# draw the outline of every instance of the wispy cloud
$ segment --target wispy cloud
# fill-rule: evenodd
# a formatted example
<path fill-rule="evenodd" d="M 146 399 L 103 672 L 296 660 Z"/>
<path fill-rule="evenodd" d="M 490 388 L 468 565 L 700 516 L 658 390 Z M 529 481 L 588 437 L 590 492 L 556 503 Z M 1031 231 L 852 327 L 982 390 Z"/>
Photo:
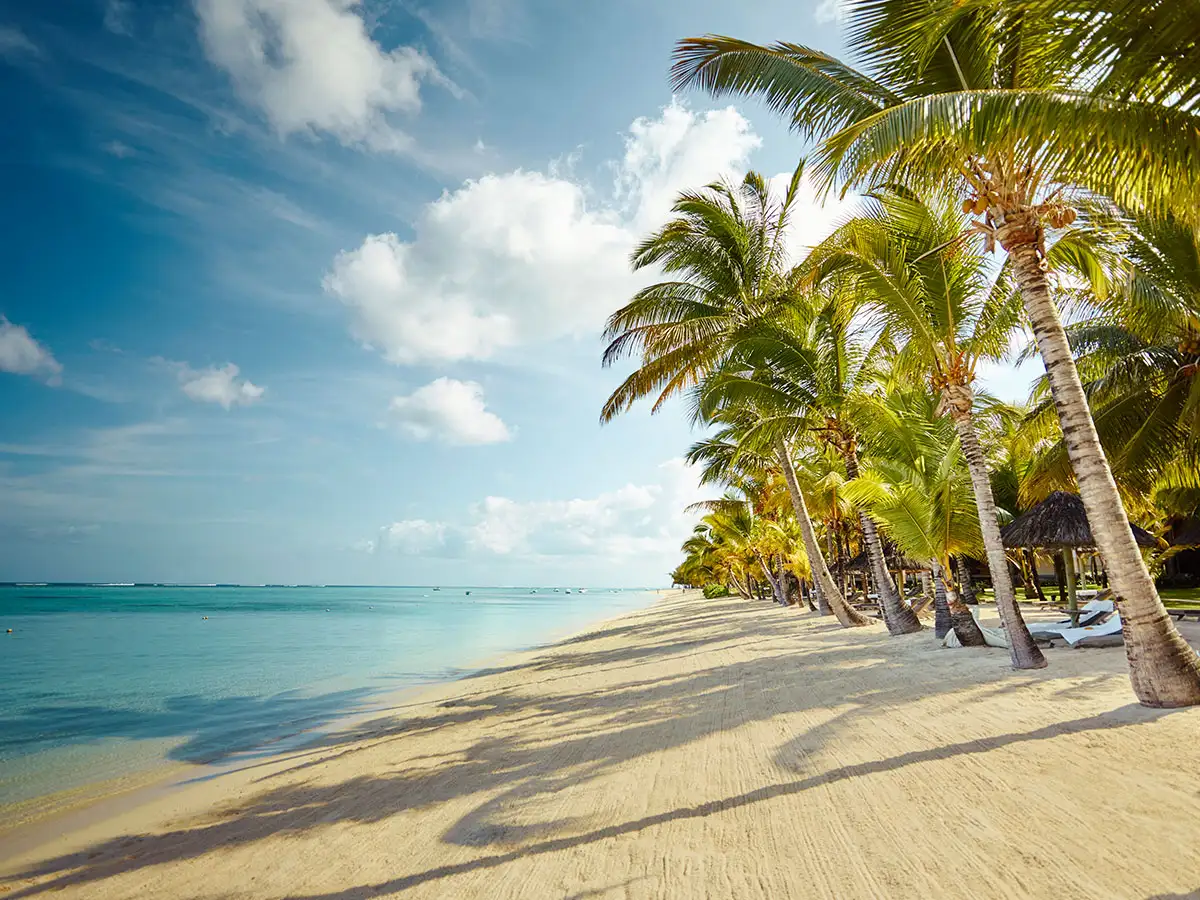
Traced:
<path fill-rule="evenodd" d="M 679 458 L 661 464 L 657 482 L 631 484 L 593 496 L 557 500 L 519 500 L 492 495 L 472 506 L 464 520 L 452 522 L 416 518 L 400 520 L 380 529 L 378 537 L 369 541 L 373 549 L 413 555 L 531 558 L 589 556 L 613 562 L 645 554 L 669 554 L 675 552 L 695 522 L 684 508 L 704 496 L 693 469 Z"/>
<path fill-rule="evenodd" d="M 104 28 L 117 35 L 132 36 L 132 7 L 129 0 L 106 0 L 103 21 Z"/>
<path fill-rule="evenodd" d="M 131 147 L 123 142 L 118 140 L 112 140 L 102 145 L 102 150 L 109 155 L 121 159 L 125 159 L 136 155 L 136 151 Z"/>
<path fill-rule="evenodd" d="M 20 62 L 38 58 L 42 56 L 42 51 L 21 29 L 14 26 L 0 25 L 0 59 L 6 60 L 10 62 Z"/>

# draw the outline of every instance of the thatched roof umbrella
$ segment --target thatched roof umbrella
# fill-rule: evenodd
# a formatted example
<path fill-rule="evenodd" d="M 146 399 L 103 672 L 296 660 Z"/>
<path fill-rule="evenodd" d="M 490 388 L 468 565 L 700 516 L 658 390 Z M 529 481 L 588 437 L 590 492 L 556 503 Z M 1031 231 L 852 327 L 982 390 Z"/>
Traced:
<path fill-rule="evenodd" d="M 1077 606 L 1074 561 L 1071 551 L 1082 548 L 1092 548 L 1096 546 L 1081 498 L 1076 494 L 1060 491 L 1056 491 L 1003 528 L 1000 533 L 1005 547 L 1043 549 L 1062 553 L 1065 569 L 1070 610 L 1073 619 L 1077 620 Z M 1151 534 L 1130 522 L 1135 540 L 1140 547 L 1158 547 L 1161 543 Z"/>

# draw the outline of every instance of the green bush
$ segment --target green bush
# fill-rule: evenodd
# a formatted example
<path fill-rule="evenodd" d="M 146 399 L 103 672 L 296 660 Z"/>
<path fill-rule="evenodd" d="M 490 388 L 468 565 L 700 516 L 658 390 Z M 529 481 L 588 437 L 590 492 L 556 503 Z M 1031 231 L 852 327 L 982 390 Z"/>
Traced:
<path fill-rule="evenodd" d="M 729 596 L 729 590 L 725 585 L 717 584 L 710 584 L 703 588 L 703 595 L 706 599 L 710 599 Z"/>

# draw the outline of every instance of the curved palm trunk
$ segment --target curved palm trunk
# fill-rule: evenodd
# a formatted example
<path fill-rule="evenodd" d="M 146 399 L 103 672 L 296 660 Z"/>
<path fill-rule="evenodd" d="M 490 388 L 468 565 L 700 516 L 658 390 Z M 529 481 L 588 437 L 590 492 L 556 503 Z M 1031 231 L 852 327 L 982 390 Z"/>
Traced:
<path fill-rule="evenodd" d="M 969 471 L 997 607 L 1003 626 L 1007 632 L 1012 666 L 1015 670 L 1046 667 L 1046 660 L 1030 634 L 1017 605 L 998 523 L 997 513 L 986 464 L 978 439 L 971 411 L 972 393 L 969 385 L 956 385 L 946 389 L 950 410 Z"/>
<path fill-rule="evenodd" d="M 875 521 L 868 515 L 860 512 L 860 519 L 863 529 L 872 576 L 879 594 L 881 610 L 890 634 L 897 635 L 920 631 L 923 627 L 913 610 L 901 600 L 893 584 L 887 568 L 885 555 Z M 854 479 L 859 476 L 857 453 L 850 449 L 844 455 L 848 478 Z"/>
<path fill-rule="evenodd" d="M 947 624 L 940 636 L 944 637 L 952 628 L 963 647 L 986 646 L 986 641 L 969 608 L 960 600 L 955 592 L 949 590 L 946 584 L 943 567 L 935 561 L 932 565 L 932 573 L 935 589 L 935 599 L 938 621 L 942 619 L 944 613 Z"/>
<path fill-rule="evenodd" d="M 764 558 L 757 554 L 755 555 L 771 589 L 773 597 L 776 603 L 780 605 L 785 605 L 787 604 L 778 581 L 772 572 L 768 563 Z"/>
<path fill-rule="evenodd" d="M 1010 257 L 1047 374 L 1069 456 L 1094 539 L 1108 571 L 1122 623 L 1132 686 L 1142 704 L 1153 707 L 1180 707 L 1200 704 L 1200 657 L 1182 638 L 1162 603 L 1132 535 L 1124 507 L 1096 431 L 1063 326 L 1053 302 L 1037 248 L 1039 225 L 1036 214 L 1029 208 L 1006 216 L 998 234 Z"/>
<path fill-rule="evenodd" d="M 819 581 L 816 581 L 814 575 L 813 592 L 816 596 L 817 606 L 817 610 L 821 616 L 833 615 L 833 611 L 829 604 L 821 587 Z"/>
<path fill-rule="evenodd" d="M 810 612 L 819 612 L 818 608 L 814 600 L 814 591 L 805 584 L 801 585 L 801 599 L 807 607 Z"/>
<path fill-rule="evenodd" d="M 729 576 L 733 584 L 735 591 L 744 599 L 751 600 L 751 596 L 747 587 L 739 580 L 735 574 L 731 571 Z"/>
<path fill-rule="evenodd" d="M 960 555 L 955 558 L 956 570 L 958 577 L 961 597 L 964 603 L 971 605 L 978 605 L 978 598 L 974 588 L 969 567 L 964 556 Z"/>
<path fill-rule="evenodd" d="M 807 507 L 799 487 L 785 442 L 780 437 L 776 445 L 776 453 L 784 474 L 795 513 L 799 522 L 806 549 L 814 576 L 825 599 L 829 604 L 838 620 L 845 627 L 855 627 L 869 624 L 871 620 L 848 605 L 836 587 L 824 556 L 820 550 Z"/>

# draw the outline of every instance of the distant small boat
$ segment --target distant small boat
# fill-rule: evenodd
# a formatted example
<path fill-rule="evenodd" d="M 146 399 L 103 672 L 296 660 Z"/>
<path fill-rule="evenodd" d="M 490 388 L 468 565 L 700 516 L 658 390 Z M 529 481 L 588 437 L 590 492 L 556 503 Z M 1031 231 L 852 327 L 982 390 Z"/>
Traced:
<path fill-rule="evenodd" d="M 566 589 L 565 592 L 565 594 L 572 594 L 572 592 L 570 589 Z"/>
<path fill-rule="evenodd" d="M 469 596 L 471 593 L 471 591 L 467 590 L 469 591 L 465 591 L 465 595 Z"/>
<path fill-rule="evenodd" d="M 440 587 L 433 587 L 432 590 L 436 592 L 436 591 L 440 591 Z"/>
<path fill-rule="evenodd" d="M 578 593 L 582 594 L 586 594 L 587 593 L 587 589 L 578 589 Z"/>

